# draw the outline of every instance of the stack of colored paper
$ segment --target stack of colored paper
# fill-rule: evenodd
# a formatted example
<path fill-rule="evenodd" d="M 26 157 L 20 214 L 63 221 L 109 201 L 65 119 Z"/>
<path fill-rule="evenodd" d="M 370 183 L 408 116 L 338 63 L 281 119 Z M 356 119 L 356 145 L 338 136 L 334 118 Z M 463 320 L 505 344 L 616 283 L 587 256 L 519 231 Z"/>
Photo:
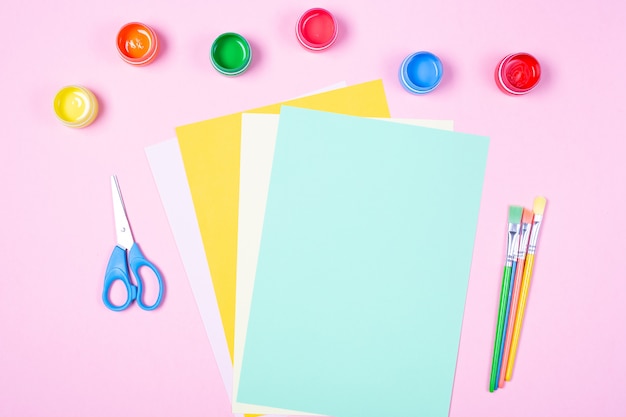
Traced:
<path fill-rule="evenodd" d="M 247 112 L 177 128 L 177 139 L 147 148 L 147 154 L 217 360 L 236 413 L 311 414 L 343 416 L 415 415 L 448 416 L 488 145 L 488 138 L 431 127 L 450 128 L 446 123 L 409 122 L 374 119 L 390 117 L 381 81 L 338 89 Z"/>

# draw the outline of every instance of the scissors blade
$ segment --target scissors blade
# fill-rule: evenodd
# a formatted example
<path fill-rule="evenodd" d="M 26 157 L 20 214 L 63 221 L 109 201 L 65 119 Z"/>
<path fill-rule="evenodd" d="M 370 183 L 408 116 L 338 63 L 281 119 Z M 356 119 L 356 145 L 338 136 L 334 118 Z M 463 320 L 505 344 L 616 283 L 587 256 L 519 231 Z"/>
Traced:
<path fill-rule="evenodd" d="M 111 176 L 112 195 L 114 215 L 117 238 L 117 244 L 126 250 L 130 250 L 134 242 L 128 219 L 126 213 L 117 179 L 115 175 Z"/>

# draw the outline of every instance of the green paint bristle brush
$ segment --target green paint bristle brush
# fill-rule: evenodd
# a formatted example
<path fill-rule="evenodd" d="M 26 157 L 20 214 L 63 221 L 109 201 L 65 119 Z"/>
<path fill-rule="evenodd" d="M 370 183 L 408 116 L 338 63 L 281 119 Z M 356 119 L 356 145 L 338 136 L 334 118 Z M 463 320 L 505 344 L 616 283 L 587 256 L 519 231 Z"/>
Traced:
<path fill-rule="evenodd" d="M 519 245 L 521 222 L 522 219 L 523 207 L 519 206 L 509 206 L 508 225 L 507 254 L 504 268 L 498 315 L 494 345 L 494 350 L 489 389 L 490 393 L 497 389 L 498 385 L 498 373 L 501 357 L 501 348 L 504 335 L 504 329 L 512 275 L 513 263 L 516 259 Z"/>

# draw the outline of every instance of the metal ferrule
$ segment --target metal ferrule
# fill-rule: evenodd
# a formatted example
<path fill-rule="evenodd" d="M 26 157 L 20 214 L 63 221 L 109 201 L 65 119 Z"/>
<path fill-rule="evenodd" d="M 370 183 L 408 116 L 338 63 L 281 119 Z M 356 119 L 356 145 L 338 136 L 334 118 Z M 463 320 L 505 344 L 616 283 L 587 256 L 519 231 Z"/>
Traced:
<path fill-rule="evenodd" d="M 516 258 L 519 246 L 520 230 L 520 224 L 509 223 L 507 244 L 507 266 L 512 266 L 513 262 Z"/>
<path fill-rule="evenodd" d="M 535 215 L 532 228 L 530 235 L 530 240 L 527 253 L 535 255 L 536 247 L 540 228 L 543 215 Z"/>
<path fill-rule="evenodd" d="M 525 259 L 528 246 L 530 238 L 532 223 L 522 223 L 520 235 L 521 235 L 520 244 L 518 253 L 517 257 L 522 260 Z"/>

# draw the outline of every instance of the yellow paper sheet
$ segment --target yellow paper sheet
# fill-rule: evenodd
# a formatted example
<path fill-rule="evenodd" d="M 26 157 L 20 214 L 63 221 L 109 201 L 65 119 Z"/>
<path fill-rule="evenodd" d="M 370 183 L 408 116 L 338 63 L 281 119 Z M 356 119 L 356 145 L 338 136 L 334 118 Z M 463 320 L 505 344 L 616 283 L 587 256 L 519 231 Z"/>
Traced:
<path fill-rule="evenodd" d="M 241 122 L 243 112 L 178 127 L 176 132 L 209 267 L 231 358 L 234 358 L 235 301 L 236 285 L 238 207 Z M 279 114 L 281 105 L 367 117 L 390 117 L 382 81 L 377 80 L 319 94 L 296 99 L 247 111 L 245 113 L 258 113 Z"/>

